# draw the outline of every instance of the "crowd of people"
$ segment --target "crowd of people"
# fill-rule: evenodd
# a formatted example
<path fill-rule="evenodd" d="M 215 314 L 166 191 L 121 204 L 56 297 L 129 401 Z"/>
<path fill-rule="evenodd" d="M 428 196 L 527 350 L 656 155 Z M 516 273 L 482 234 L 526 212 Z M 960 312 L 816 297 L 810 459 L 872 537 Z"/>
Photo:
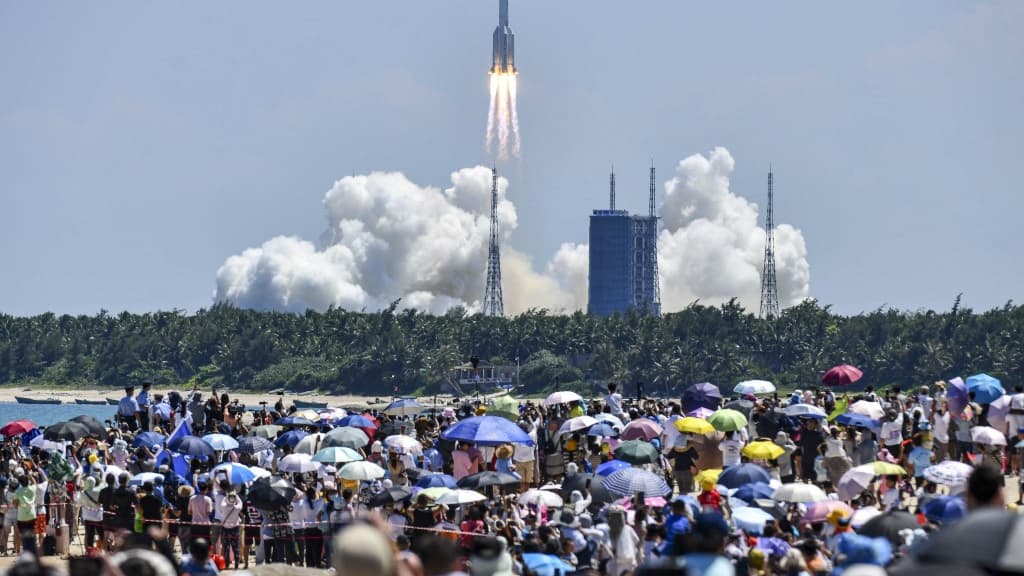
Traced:
<path fill-rule="evenodd" d="M 709 385 L 679 399 L 625 398 L 614 383 L 600 399 L 557 393 L 545 401 L 465 400 L 428 408 L 402 401 L 380 409 L 300 411 L 280 400 L 253 410 L 223 394 L 206 397 L 200 392 L 153 394 L 147 382 L 138 396 L 128 387 L 113 419 L 98 427 L 34 430 L 12 427 L 0 448 L 0 552 L 36 557 L 68 552 L 77 540 L 93 562 L 71 561 L 72 573 L 101 566 L 128 574 L 133 563 L 158 563 L 153 573 L 208 574 L 266 563 L 333 569 L 339 574 L 610 574 L 616 576 L 672 570 L 696 574 L 831 574 L 855 564 L 881 572 L 932 533 L 979 507 L 1002 506 L 1004 478 L 1021 476 L 1017 438 L 1024 439 L 1024 390 L 981 404 L 971 392 L 963 405 L 949 402 L 944 381 L 907 392 L 896 388 L 848 393 L 828 388 L 724 397 Z M 468 438 L 451 433 L 474 418 L 499 418 L 513 423 L 521 434 Z M 44 568 L 27 560 L 16 568 L 25 572 Z"/>

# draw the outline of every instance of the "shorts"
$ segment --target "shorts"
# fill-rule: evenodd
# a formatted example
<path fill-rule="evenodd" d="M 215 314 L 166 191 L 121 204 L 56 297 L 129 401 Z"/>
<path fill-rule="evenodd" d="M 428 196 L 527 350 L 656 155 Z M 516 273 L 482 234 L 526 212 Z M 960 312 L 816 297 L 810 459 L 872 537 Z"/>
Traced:
<path fill-rule="evenodd" d="M 5 528 L 10 528 L 16 525 L 17 521 L 17 514 L 16 510 L 6 514 L 4 517 L 2 526 Z"/>
<path fill-rule="evenodd" d="M 528 462 L 515 462 L 516 470 L 521 476 L 521 481 L 527 485 L 532 485 L 535 480 L 535 461 L 530 461 Z"/>
<path fill-rule="evenodd" d="M 34 523 L 34 530 L 35 534 L 40 535 L 44 535 L 46 532 L 46 522 L 47 518 L 46 514 L 41 514 L 36 516 Z"/>

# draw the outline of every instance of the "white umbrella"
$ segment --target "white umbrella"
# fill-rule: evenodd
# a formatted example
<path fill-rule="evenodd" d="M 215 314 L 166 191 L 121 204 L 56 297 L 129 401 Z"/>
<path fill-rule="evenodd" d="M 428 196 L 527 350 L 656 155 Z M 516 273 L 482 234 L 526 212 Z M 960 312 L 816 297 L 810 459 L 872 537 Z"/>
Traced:
<path fill-rule="evenodd" d="M 1007 395 L 1003 396 L 995 400 L 990 403 L 987 415 L 987 420 L 991 426 L 998 430 L 1006 429 L 1010 407 L 1010 402 L 1011 396 Z"/>
<path fill-rule="evenodd" d="M 850 524 L 854 529 L 858 529 L 873 518 L 881 514 L 881 511 L 874 507 L 865 507 L 855 510 L 850 519 Z"/>
<path fill-rule="evenodd" d="M 732 510 L 731 516 L 737 527 L 751 534 L 759 535 L 762 534 L 765 524 L 774 521 L 774 517 L 769 513 L 758 508 L 748 507 L 740 507 Z"/>
<path fill-rule="evenodd" d="M 454 505 L 461 505 L 483 501 L 487 499 L 485 496 L 473 490 L 461 489 L 452 490 L 440 496 L 436 501 L 437 504 Z"/>
<path fill-rule="evenodd" d="M 864 465 L 852 468 L 843 474 L 838 483 L 837 490 L 840 500 L 852 500 L 861 494 L 876 475 L 871 464 Z"/>
<path fill-rule="evenodd" d="M 518 502 L 529 505 L 543 505 L 549 508 L 558 508 L 563 506 L 564 502 L 561 496 L 557 493 L 546 490 L 532 488 L 521 494 Z"/>
<path fill-rule="evenodd" d="M 599 422 L 607 422 L 615 428 L 620 431 L 625 427 L 624 423 L 617 417 L 612 414 L 608 413 L 600 413 L 594 418 Z"/>
<path fill-rule="evenodd" d="M 115 465 L 109 465 L 109 464 L 104 467 L 104 476 L 111 474 L 117 478 L 126 473 L 126 471 Z"/>
<path fill-rule="evenodd" d="M 32 447 L 38 448 L 46 452 L 52 452 L 64 449 L 64 442 L 56 442 L 44 439 L 43 435 L 41 434 L 31 440 L 28 444 Z"/>
<path fill-rule="evenodd" d="M 277 465 L 278 472 L 295 473 L 301 473 L 314 472 L 318 470 L 321 464 L 312 460 L 310 455 L 306 454 L 291 454 L 281 459 Z"/>
<path fill-rule="evenodd" d="M 387 436 L 383 443 L 387 447 L 395 451 L 403 454 L 422 455 L 423 451 L 422 444 L 417 440 L 407 435 L 400 435 Z"/>
<path fill-rule="evenodd" d="M 737 394 L 768 394 L 776 391 L 775 385 L 769 381 L 763 380 L 748 380 L 739 383 L 734 387 L 733 392 Z"/>
<path fill-rule="evenodd" d="M 795 417 L 827 418 L 828 415 L 821 408 L 808 404 L 793 404 L 783 409 L 783 413 L 788 416 Z"/>
<path fill-rule="evenodd" d="M 1004 434 L 993 428 L 985 426 L 971 428 L 971 436 L 974 443 L 986 445 L 999 446 L 1004 446 L 1008 443 Z"/>
<path fill-rule="evenodd" d="M 784 484 L 773 492 L 772 499 L 780 502 L 801 503 L 807 503 L 828 500 L 828 497 L 822 489 L 812 484 L 798 483 Z"/>
<path fill-rule="evenodd" d="M 589 428 L 597 424 L 598 420 L 590 416 L 585 415 L 566 420 L 562 425 L 558 431 L 559 435 L 568 433 L 572 433 Z"/>
<path fill-rule="evenodd" d="M 860 400 L 850 405 L 847 411 L 849 412 L 866 416 L 874 420 L 880 420 L 885 414 L 884 410 L 878 402 L 872 402 L 864 400 Z"/>
<path fill-rule="evenodd" d="M 579 401 L 583 398 L 577 393 L 569 391 L 559 391 L 551 394 L 545 399 L 544 404 L 546 406 L 550 406 Z"/>
<path fill-rule="evenodd" d="M 325 434 L 321 433 L 316 433 L 303 437 L 295 446 L 292 452 L 299 454 L 305 454 L 311 456 L 317 452 L 322 446 Z"/>
<path fill-rule="evenodd" d="M 384 477 L 385 473 L 384 469 L 374 463 L 363 461 L 359 461 L 346 464 L 338 471 L 338 476 L 346 480 L 372 480 Z"/>
<path fill-rule="evenodd" d="M 254 475 L 257 479 L 265 477 L 269 477 L 273 474 L 269 470 L 256 466 L 252 466 L 248 468 Z"/>
<path fill-rule="evenodd" d="M 973 467 L 967 464 L 958 461 L 946 460 L 925 469 L 924 475 L 925 479 L 932 482 L 940 485 L 953 486 L 966 483 L 973 471 Z"/>

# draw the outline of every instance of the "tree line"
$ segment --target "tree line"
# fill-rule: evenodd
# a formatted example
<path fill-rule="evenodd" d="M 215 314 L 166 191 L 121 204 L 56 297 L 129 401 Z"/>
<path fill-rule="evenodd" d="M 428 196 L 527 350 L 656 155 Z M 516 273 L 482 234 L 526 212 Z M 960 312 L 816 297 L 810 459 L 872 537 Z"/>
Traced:
<path fill-rule="evenodd" d="M 1011 304 L 979 313 L 961 307 L 959 297 L 948 312 L 880 310 L 844 317 L 811 300 L 783 311 L 777 319 L 761 319 L 734 301 L 715 307 L 696 304 L 658 318 L 632 314 L 600 318 L 581 313 L 558 315 L 535 309 L 511 318 L 490 318 L 457 308 L 440 317 L 400 308 L 397 303 L 380 312 L 358 312 L 339 309 L 301 314 L 248 310 L 221 303 L 192 314 L 176 311 L 71 316 L 48 313 L 30 317 L 0 316 L 0 384 L 42 384 L 119 387 L 149 377 L 159 386 L 212 386 L 254 390 L 289 389 L 379 395 L 439 392 L 451 369 L 475 356 L 499 365 L 520 365 L 519 382 L 528 394 L 564 388 L 593 393 L 609 382 L 643 385 L 646 392 L 674 395 L 691 383 L 709 381 L 727 389 L 743 379 L 768 379 L 785 388 L 814 386 L 828 367 L 846 362 L 864 370 L 863 384 L 911 386 L 983 371 L 1003 380 L 1007 388 L 1020 381 L 1024 365 L 1024 307 Z"/>

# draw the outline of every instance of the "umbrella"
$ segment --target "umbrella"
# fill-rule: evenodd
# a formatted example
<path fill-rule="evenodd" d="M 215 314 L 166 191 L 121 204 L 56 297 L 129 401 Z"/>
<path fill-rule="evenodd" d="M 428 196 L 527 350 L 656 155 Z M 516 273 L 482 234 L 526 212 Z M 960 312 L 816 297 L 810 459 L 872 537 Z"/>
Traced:
<path fill-rule="evenodd" d="M 771 477 L 769 473 L 762 467 L 757 464 L 745 463 L 738 465 L 729 467 L 724 470 L 717 479 L 717 483 L 728 488 L 738 488 L 746 484 L 761 482 L 762 483 L 770 483 Z"/>
<path fill-rule="evenodd" d="M 323 433 L 316 433 L 303 436 L 294 447 L 292 452 L 310 455 L 315 454 L 320 448 L 326 435 Z"/>
<path fill-rule="evenodd" d="M 385 438 L 383 442 L 384 446 L 388 447 L 396 452 L 404 454 L 422 455 L 423 451 L 422 444 L 416 439 L 406 435 L 392 435 Z"/>
<path fill-rule="evenodd" d="M 730 401 L 721 406 L 724 408 L 732 409 L 743 413 L 748 419 L 755 404 L 751 401 L 744 398 Z"/>
<path fill-rule="evenodd" d="M 777 501 L 795 503 L 809 503 L 827 500 L 828 496 L 818 487 L 812 484 L 796 483 L 789 483 L 777 488 L 773 494 L 772 498 Z"/>
<path fill-rule="evenodd" d="M 25 419 L 10 421 L 0 429 L 0 435 L 7 436 L 13 436 L 21 434 L 37 428 L 36 424 L 30 420 Z"/>
<path fill-rule="evenodd" d="M 881 511 L 872 506 L 866 507 L 856 509 L 850 519 L 850 524 L 854 529 L 858 529 L 866 523 L 875 517 L 881 515 Z"/>
<path fill-rule="evenodd" d="M 488 413 L 493 416 L 499 416 L 513 421 L 517 421 L 520 413 L 519 408 L 519 402 L 513 397 L 509 395 L 502 395 L 491 400 Z"/>
<path fill-rule="evenodd" d="M 249 467 L 241 464 L 230 462 L 225 462 L 214 467 L 211 471 L 211 475 L 215 478 L 219 475 L 226 475 L 229 481 L 232 486 L 239 486 L 254 481 L 257 476 Z"/>
<path fill-rule="evenodd" d="M 619 470 L 631 467 L 630 463 L 620 460 L 610 460 L 599 465 L 595 471 L 595 474 L 599 476 L 608 476 Z"/>
<path fill-rule="evenodd" d="M 486 446 L 494 446 L 507 443 L 525 444 L 530 446 L 534 445 L 534 441 L 516 424 L 504 418 L 492 416 L 479 416 L 465 419 L 458 422 L 442 433 L 441 437 L 446 440 L 461 440 Z"/>
<path fill-rule="evenodd" d="M 631 464 L 640 464 L 653 463 L 657 461 L 659 457 L 658 450 L 651 443 L 641 440 L 630 440 L 621 443 L 614 451 L 615 458 Z"/>
<path fill-rule="evenodd" d="M 584 415 L 566 420 L 558 430 L 558 434 L 563 434 L 572 433 L 584 430 L 598 424 L 598 421 L 592 417 Z"/>
<path fill-rule="evenodd" d="M 871 464 L 850 468 L 840 478 L 837 487 L 838 497 L 842 500 L 852 500 L 856 498 L 865 490 L 875 477 L 876 474 Z"/>
<path fill-rule="evenodd" d="M 758 440 L 748 444 L 741 449 L 741 454 L 748 458 L 758 460 L 774 460 L 785 453 L 784 449 L 773 442 L 769 440 Z"/>
<path fill-rule="evenodd" d="M 140 486 L 148 482 L 155 484 L 162 484 L 164 481 L 164 475 L 154 472 L 143 472 L 132 477 L 129 482 L 129 485 L 136 486 Z"/>
<path fill-rule="evenodd" d="M 411 399 L 399 399 L 388 405 L 383 411 L 386 414 L 394 416 L 407 416 L 417 414 L 426 410 L 426 407 Z"/>
<path fill-rule="evenodd" d="M 848 411 L 849 413 L 862 415 L 874 420 L 879 420 L 885 415 L 885 411 L 879 403 L 865 400 L 860 400 L 849 406 Z"/>
<path fill-rule="evenodd" d="M 94 417 L 87 415 L 80 415 L 70 419 L 69 422 L 76 422 L 84 425 L 88 430 L 90 435 L 96 438 L 105 438 L 107 431 L 104 425 Z"/>
<path fill-rule="evenodd" d="M 843 425 L 855 427 L 859 427 L 871 429 L 878 429 L 880 426 L 880 422 L 868 416 L 851 412 L 847 412 L 838 416 L 836 422 Z"/>
<path fill-rule="evenodd" d="M 722 396 L 718 387 L 710 383 L 705 382 L 689 386 L 682 392 L 682 405 L 684 410 L 692 410 L 698 407 L 703 407 L 714 410 L 718 408 L 722 400 Z"/>
<path fill-rule="evenodd" d="M 649 440 L 659 437 L 663 431 L 662 427 L 657 423 L 652 420 L 645 418 L 640 418 L 627 423 L 620 436 L 624 440 L 634 440 L 638 439 Z"/>
<path fill-rule="evenodd" d="M 559 391 L 551 394 L 544 400 L 544 406 L 551 406 L 581 401 L 582 397 L 577 393 L 569 391 Z"/>
<path fill-rule="evenodd" d="M 246 454 L 253 454 L 267 450 L 274 450 L 274 443 L 265 438 L 257 436 L 246 436 L 236 439 L 239 443 L 239 452 Z"/>
<path fill-rule="evenodd" d="M 719 478 L 723 471 L 722 469 L 705 469 L 698 473 L 694 478 L 697 485 L 700 486 L 707 481 L 717 484 Z"/>
<path fill-rule="evenodd" d="M 131 448 L 150 447 L 162 445 L 166 439 L 166 437 L 156 432 L 140 432 L 131 443 Z"/>
<path fill-rule="evenodd" d="M 888 511 L 868 520 L 857 532 L 862 535 L 872 537 L 885 537 L 893 544 L 898 546 L 903 544 L 903 539 L 900 535 L 900 531 L 907 529 L 915 530 L 920 526 L 915 515 L 902 511 Z"/>
<path fill-rule="evenodd" d="M 747 502 L 751 502 L 756 499 L 761 498 L 766 499 L 770 499 L 775 490 L 767 483 L 758 482 L 742 486 L 732 493 L 733 497 Z"/>
<path fill-rule="evenodd" d="M 684 433 L 700 435 L 711 433 L 716 430 L 707 420 L 693 417 L 684 417 L 675 421 L 674 425 L 679 432 Z"/>
<path fill-rule="evenodd" d="M 283 429 L 281 426 L 271 425 L 262 425 L 264 426 L 259 426 L 252 429 L 251 433 L 255 436 L 267 439 L 272 439 L 276 438 L 278 433 Z"/>
<path fill-rule="evenodd" d="M 1006 437 L 999 431 L 987 426 L 977 426 L 970 429 L 972 442 L 979 444 L 997 446 L 1004 446 L 1008 443 Z"/>
<path fill-rule="evenodd" d="M 829 369 L 822 377 L 822 382 L 828 386 L 839 386 L 851 384 L 861 379 L 863 375 L 862 371 L 853 366 L 844 364 Z"/>
<path fill-rule="evenodd" d="M 413 494 L 410 488 L 398 486 L 392 486 L 372 496 L 369 502 L 371 506 L 378 507 L 393 503 L 399 502 L 407 499 Z"/>
<path fill-rule="evenodd" d="M 304 418 L 315 422 L 315 421 L 319 420 L 319 413 L 314 410 L 310 409 L 306 409 L 302 410 L 299 410 L 291 414 L 291 416 L 299 418 Z"/>
<path fill-rule="evenodd" d="M 1016 513 L 994 508 L 983 508 L 972 512 L 961 520 L 934 533 L 921 545 L 913 549 L 911 554 L 923 563 L 965 563 L 984 567 L 991 571 L 1020 573 L 1024 571 L 1024 523 L 1024 517 Z"/>
<path fill-rule="evenodd" d="M 686 412 L 686 416 L 691 417 L 705 419 L 709 416 L 715 411 L 704 407 L 697 407 L 696 409 L 690 410 Z"/>
<path fill-rule="evenodd" d="M 851 516 L 854 511 L 850 506 L 843 502 L 839 501 L 828 500 L 809 504 L 806 511 L 801 520 L 804 523 L 810 524 L 826 521 L 829 514 L 836 510 L 842 510 L 847 516 Z"/>
<path fill-rule="evenodd" d="M 351 427 L 375 430 L 378 428 L 377 424 L 372 420 L 363 415 L 355 414 L 353 415 L 349 415 L 334 422 L 335 425 L 341 427 Z"/>
<path fill-rule="evenodd" d="M 447 492 L 436 499 L 436 503 L 448 505 L 463 505 L 487 500 L 486 496 L 474 490 L 462 489 L 457 489 Z"/>
<path fill-rule="evenodd" d="M 822 409 L 812 405 L 800 403 L 802 404 L 794 404 L 786 407 L 781 411 L 788 416 L 795 417 L 805 417 L 823 419 L 829 417 Z"/>
<path fill-rule="evenodd" d="M 459 488 L 472 488 L 476 489 L 491 486 L 519 486 L 520 482 L 519 478 L 513 475 L 505 473 L 493 471 L 486 471 L 466 476 L 456 482 Z"/>
<path fill-rule="evenodd" d="M 414 486 L 421 488 L 431 488 L 442 487 L 452 489 L 457 488 L 457 483 L 454 477 L 450 475 L 441 473 L 432 473 L 421 476 L 416 482 Z"/>
<path fill-rule="evenodd" d="M 901 466 L 885 461 L 876 461 L 858 466 L 857 468 L 868 470 L 878 476 L 891 475 L 903 475 L 907 474 L 906 470 Z"/>
<path fill-rule="evenodd" d="M 88 428 L 83 424 L 76 422 L 59 422 L 45 428 L 43 436 L 46 440 L 55 441 L 76 441 L 90 434 Z"/>
<path fill-rule="evenodd" d="M 247 499 L 255 508 L 263 510 L 276 510 L 290 506 L 297 491 L 287 480 L 278 476 L 269 476 L 271 477 L 260 478 L 254 481 L 248 492 Z"/>
<path fill-rule="evenodd" d="M 384 469 L 374 463 L 363 461 L 358 461 L 345 464 L 338 472 L 339 477 L 348 480 L 354 480 L 365 481 L 372 480 L 384 477 L 386 473 Z"/>
<path fill-rule="evenodd" d="M 45 439 L 43 435 L 40 434 L 30 440 L 29 445 L 31 447 L 35 447 L 47 452 L 50 452 L 64 449 L 65 441 L 56 442 Z"/>
<path fill-rule="evenodd" d="M 949 524 L 957 521 L 963 518 L 967 513 L 967 508 L 966 501 L 960 495 L 944 495 L 929 501 L 924 506 L 924 514 L 927 519 L 938 524 Z"/>
<path fill-rule="evenodd" d="M 335 447 L 329 447 L 320 449 L 311 459 L 316 462 L 334 464 L 339 464 L 363 460 L 363 456 L 358 452 L 350 448 L 337 446 Z"/>
<path fill-rule="evenodd" d="M 605 422 L 609 424 L 616 429 L 621 431 L 624 427 L 624 423 L 619 418 L 612 414 L 608 413 L 600 413 L 595 416 L 595 419 L 599 422 Z"/>
<path fill-rule="evenodd" d="M 1007 393 L 1004 389 L 999 380 L 986 374 L 982 373 L 967 378 L 966 385 L 969 393 L 973 392 L 975 396 L 975 401 L 981 404 L 988 404 L 998 399 Z"/>
<path fill-rule="evenodd" d="M 990 403 L 987 414 L 987 418 L 989 425 L 999 430 L 1005 430 L 1008 421 L 1007 418 L 1011 409 L 1010 402 L 1012 397 L 1008 395 L 1004 395 Z"/>
<path fill-rule="evenodd" d="M 642 493 L 646 496 L 665 496 L 671 494 L 672 490 L 667 485 L 662 477 L 658 475 L 639 468 L 629 468 L 615 472 L 604 479 L 604 485 L 610 493 L 620 496 L 631 496 Z"/>
<path fill-rule="evenodd" d="M 733 388 L 733 392 L 737 394 L 769 394 L 776 391 L 775 385 L 769 381 L 763 380 L 748 380 L 739 383 Z"/>
<path fill-rule="evenodd" d="M 574 572 L 574 567 L 560 559 L 556 556 L 537 552 L 538 553 L 523 553 L 522 556 L 523 563 L 530 572 L 540 576 L 566 575 Z"/>
<path fill-rule="evenodd" d="M 202 439 L 206 441 L 217 451 L 225 451 L 237 449 L 239 446 L 239 442 L 231 436 L 223 434 L 209 434 L 202 437 Z"/>
<path fill-rule="evenodd" d="M 357 449 L 364 447 L 369 443 L 369 438 L 365 432 L 359 428 L 349 427 L 344 427 L 332 430 L 325 435 L 321 448 L 339 446 Z"/>
<path fill-rule="evenodd" d="M 192 436 L 184 436 L 173 440 L 168 444 L 168 448 L 175 452 L 195 458 L 214 456 L 215 452 L 214 448 L 207 442 L 200 437 Z"/>
<path fill-rule="evenodd" d="M 968 389 L 966 384 L 959 376 L 948 381 L 947 392 L 947 401 L 949 412 L 952 416 L 958 416 L 962 414 L 970 402 Z"/>
<path fill-rule="evenodd" d="M 597 437 L 615 437 L 619 436 L 619 433 L 612 424 L 605 422 L 599 422 L 588 429 L 587 434 L 588 436 Z"/>
<path fill-rule="evenodd" d="M 295 447 L 301 440 L 309 435 L 308 433 L 302 430 L 291 430 L 286 432 L 275 440 L 275 444 L 279 447 Z"/>
<path fill-rule="evenodd" d="M 314 426 L 315 424 L 311 419 L 294 416 L 287 417 L 281 418 L 274 422 L 274 425 L 285 427 L 308 426 Z"/>
<path fill-rule="evenodd" d="M 559 508 L 564 505 L 563 498 L 556 493 L 546 490 L 531 488 L 518 497 L 521 504 L 534 505 L 543 505 L 549 508 Z"/>
<path fill-rule="evenodd" d="M 736 431 L 747 426 L 747 418 L 741 413 L 735 410 L 729 409 L 722 409 L 717 411 L 708 418 L 708 422 L 717 430 L 723 432 Z"/>
<path fill-rule="evenodd" d="M 312 460 L 312 457 L 306 454 L 289 454 L 280 460 L 277 464 L 277 468 L 280 472 L 295 473 L 305 473 L 320 470 L 321 464 Z"/>
<path fill-rule="evenodd" d="M 769 522 L 774 522 L 775 518 L 767 512 L 758 508 L 746 507 L 741 507 L 733 510 L 731 516 L 737 528 L 743 530 L 749 534 L 753 534 L 758 535 L 762 534 L 765 524 Z"/>
<path fill-rule="evenodd" d="M 973 471 L 973 467 L 965 463 L 950 460 L 949 459 L 929 467 L 924 472 L 925 479 L 936 484 L 948 486 L 965 485 Z"/>
<path fill-rule="evenodd" d="M 609 492 L 604 484 L 604 477 L 593 474 L 581 473 L 566 477 L 561 484 L 561 492 L 564 498 L 570 498 L 573 491 L 577 491 L 584 493 L 589 490 L 593 503 L 598 504 L 610 503 L 620 497 Z"/>

